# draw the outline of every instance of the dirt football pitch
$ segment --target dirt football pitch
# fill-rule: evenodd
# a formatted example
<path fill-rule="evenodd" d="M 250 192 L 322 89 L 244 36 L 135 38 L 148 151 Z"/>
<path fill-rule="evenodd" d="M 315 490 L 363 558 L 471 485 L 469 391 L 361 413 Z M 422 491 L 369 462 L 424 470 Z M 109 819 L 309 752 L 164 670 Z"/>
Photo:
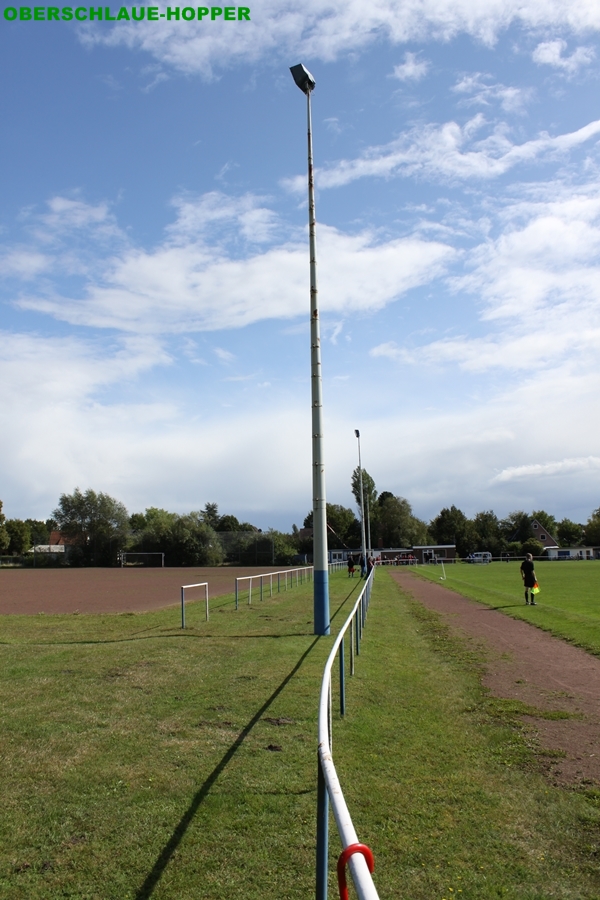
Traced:
<path fill-rule="evenodd" d="M 235 577 L 278 571 L 278 567 L 150 568 L 121 568 L 25 569 L 0 569 L 0 615 L 66 614 L 71 613 L 90 614 L 140 612 L 155 610 L 180 603 L 180 589 L 182 585 L 208 582 L 210 598 L 235 592 Z M 186 593 L 186 600 L 202 599 L 204 595 L 202 588 L 196 593 Z M 255 582 L 253 591 L 259 587 Z"/>

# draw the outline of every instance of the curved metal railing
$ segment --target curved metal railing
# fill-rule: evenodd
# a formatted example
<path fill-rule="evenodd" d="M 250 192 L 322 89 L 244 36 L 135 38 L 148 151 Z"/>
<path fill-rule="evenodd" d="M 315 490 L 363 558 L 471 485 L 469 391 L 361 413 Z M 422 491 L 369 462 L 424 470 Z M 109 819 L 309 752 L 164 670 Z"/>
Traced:
<path fill-rule="evenodd" d="M 318 721 L 318 787 L 316 900 L 327 900 L 328 848 L 328 809 L 330 801 L 344 853 L 340 859 L 340 864 L 347 862 L 359 900 L 379 900 L 364 851 L 369 849 L 360 844 L 341 788 L 332 757 L 331 684 L 331 672 L 338 650 L 340 654 L 340 711 L 343 716 L 345 712 L 345 684 L 344 637 L 350 629 L 350 643 L 351 675 L 354 671 L 354 654 L 360 654 L 360 642 L 369 604 L 374 575 L 372 570 L 352 610 L 335 641 L 325 666 L 321 686 Z M 340 866 L 338 866 L 338 876 L 341 882 Z"/>

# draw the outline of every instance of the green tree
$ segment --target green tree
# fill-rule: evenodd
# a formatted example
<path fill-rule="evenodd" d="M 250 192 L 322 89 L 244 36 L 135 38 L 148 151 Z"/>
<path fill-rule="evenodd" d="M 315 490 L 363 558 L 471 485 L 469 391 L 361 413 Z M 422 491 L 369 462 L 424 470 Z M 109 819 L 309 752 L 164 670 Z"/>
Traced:
<path fill-rule="evenodd" d="M 584 533 L 584 526 L 565 518 L 558 523 L 557 527 L 556 536 L 561 547 L 569 547 L 578 546 L 582 544 Z"/>
<path fill-rule="evenodd" d="M 589 518 L 585 527 L 584 536 L 585 544 L 589 546 L 600 546 L 600 507 L 592 512 L 592 514 Z"/>
<path fill-rule="evenodd" d="M 8 552 L 14 555 L 22 555 L 26 553 L 30 550 L 32 545 L 30 529 L 26 522 L 18 519 L 10 519 L 6 521 L 5 526 L 10 538 L 10 542 L 8 546 Z"/>
<path fill-rule="evenodd" d="M 9 545 L 10 541 L 10 535 L 6 529 L 5 524 L 6 519 L 2 511 L 3 507 L 2 501 L 0 501 L 0 552 L 6 550 Z"/>
<path fill-rule="evenodd" d="M 218 532 L 237 532 L 241 530 L 239 520 L 233 515 L 230 514 L 219 517 L 217 525 L 215 530 Z"/>
<path fill-rule="evenodd" d="M 543 555 L 545 551 L 545 548 L 543 544 L 535 538 L 531 537 L 524 542 L 521 547 L 521 556 L 530 553 L 535 557 Z"/>
<path fill-rule="evenodd" d="M 409 547 L 427 542 L 427 525 L 413 515 L 410 503 L 404 498 L 385 492 L 383 502 L 379 504 L 377 522 L 377 537 L 384 547 Z"/>
<path fill-rule="evenodd" d="M 211 526 L 207 524 L 205 520 L 204 511 L 175 517 L 171 532 L 171 543 L 166 552 L 166 557 L 171 565 L 206 566 L 218 566 L 223 560 L 223 550 L 217 534 Z"/>
<path fill-rule="evenodd" d="M 219 521 L 218 504 L 216 503 L 207 502 L 201 514 L 203 521 L 214 530 L 218 529 Z"/>
<path fill-rule="evenodd" d="M 432 520 L 429 526 L 430 533 L 437 544 L 455 544 L 459 556 L 464 557 L 473 551 L 477 541 L 477 534 L 473 524 L 461 510 L 452 504 L 451 508 L 443 508 L 436 518 Z"/>
<path fill-rule="evenodd" d="M 354 548 L 360 545 L 361 538 L 360 523 L 351 509 L 338 504 L 326 503 L 326 516 L 328 528 L 328 548 L 333 549 L 341 549 L 346 546 Z M 303 527 L 308 528 L 313 528 L 313 512 L 311 511 L 305 516 Z M 302 548 L 304 552 L 312 552 L 312 538 L 310 538 L 310 549 Z"/>
<path fill-rule="evenodd" d="M 508 543 L 522 543 L 527 540 L 532 536 L 531 525 L 531 517 L 523 511 L 515 511 L 510 513 L 507 517 L 500 522 L 500 529 L 504 540 Z"/>
<path fill-rule="evenodd" d="M 375 509 L 378 495 L 374 480 L 364 468 L 362 469 L 363 485 L 363 492 L 365 504 L 365 522 L 367 514 L 367 505 L 372 516 Z M 361 509 L 360 476 L 360 470 L 358 465 L 352 473 L 351 482 L 351 489 L 356 502 L 359 514 Z"/>
<path fill-rule="evenodd" d="M 207 566 L 220 565 L 224 557 L 223 549 L 217 533 L 205 520 L 205 511 L 179 515 L 160 508 L 150 507 L 142 514 L 136 514 L 130 518 L 131 527 L 135 529 L 134 539 L 131 550 L 142 552 L 161 552 L 165 554 L 165 565 L 170 566 Z"/>
<path fill-rule="evenodd" d="M 42 521 L 28 518 L 24 521 L 28 526 L 30 531 L 31 543 L 33 545 L 45 545 L 49 544 L 50 534 L 51 529 L 49 526 L 52 520 Z"/>
<path fill-rule="evenodd" d="M 290 565 L 298 551 L 291 535 L 273 529 L 269 529 L 265 536 L 272 541 L 273 547 L 273 556 L 275 565 Z"/>
<path fill-rule="evenodd" d="M 505 546 L 502 535 L 498 518 L 492 510 L 478 512 L 472 521 L 475 537 L 474 550 L 480 552 L 490 552 L 494 556 L 499 556 L 503 551 Z"/>
<path fill-rule="evenodd" d="M 355 547 L 360 543 L 361 537 L 360 524 L 352 509 L 344 507 L 339 504 L 327 504 L 328 545 L 331 549 L 341 549 L 344 547 Z"/>
<path fill-rule="evenodd" d="M 53 515 L 61 532 L 72 539 L 81 562 L 85 565 L 116 565 L 118 551 L 127 545 L 129 537 L 129 518 L 125 506 L 119 501 L 102 492 L 97 493 L 89 488 L 84 494 L 77 487 L 72 495 L 62 494 Z"/>

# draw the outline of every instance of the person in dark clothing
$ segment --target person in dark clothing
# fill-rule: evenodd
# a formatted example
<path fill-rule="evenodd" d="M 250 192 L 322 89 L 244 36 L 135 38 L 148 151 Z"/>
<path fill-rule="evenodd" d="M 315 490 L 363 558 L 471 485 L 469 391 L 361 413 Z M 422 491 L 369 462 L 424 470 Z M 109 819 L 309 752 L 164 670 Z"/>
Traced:
<path fill-rule="evenodd" d="M 361 554 L 359 560 L 359 565 L 361 574 L 360 577 L 363 578 L 366 576 L 366 562 L 365 558 L 363 554 Z"/>
<path fill-rule="evenodd" d="M 347 561 L 348 573 L 348 577 L 354 577 L 355 565 L 353 556 L 349 555 Z"/>
<path fill-rule="evenodd" d="M 532 589 L 537 583 L 532 554 L 528 553 L 522 563 L 521 562 L 520 570 L 525 590 L 525 601 L 527 605 L 536 605 L 535 598 Z M 530 599 L 529 596 L 529 591 L 531 591 Z"/>

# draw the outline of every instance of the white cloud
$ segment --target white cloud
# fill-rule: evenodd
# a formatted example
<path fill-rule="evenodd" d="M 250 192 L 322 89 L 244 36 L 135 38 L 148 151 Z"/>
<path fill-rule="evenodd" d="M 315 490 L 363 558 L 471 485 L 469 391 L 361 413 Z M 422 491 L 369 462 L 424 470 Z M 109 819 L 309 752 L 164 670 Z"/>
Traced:
<path fill-rule="evenodd" d="M 569 56 L 562 56 L 567 47 L 566 41 L 558 39 L 551 41 L 539 43 L 533 52 L 532 57 L 535 62 L 540 65 L 548 65 L 562 70 L 569 75 L 573 75 L 584 66 L 590 65 L 595 57 L 595 50 L 591 47 L 579 47 Z"/>
<path fill-rule="evenodd" d="M 526 199 L 506 205 L 501 212 L 503 231 L 496 240 L 487 240 L 465 256 L 466 266 L 473 271 L 449 280 L 456 294 L 469 293 L 478 298 L 477 319 L 488 334 L 451 336 L 418 345 L 399 346 L 393 341 L 383 342 L 370 350 L 372 357 L 388 358 L 401 364 L 436 368 L 454 366 L 466 372 L 480 373 L 490 371 L 532 372 L 551 369 L 569 360 L 573 370 L 587 366 L 593 369 L 600 352 L 600 184 L 592 184 L 570 192 L 555 183 L 545 187 L 546 199 Z"/>
<path fill-rule="evenodd" d="M 419 59 L 418 54 L 406 51 L 404 63 L 394 67 L 393 76 L 402 81 L 420 81 L 427 73 L 430 67 L 429 61 Z"/>
<path fill-rule="evenodd" d="M 109 204 L 105 202 L 94 205 L 81 200 L 62 196 L 56 196 L 47 201 L 47 211 L 33 218 L 30 212 L 29 217 L 34 224 L 34 232 L 37 239 L 46 242 L 54 242 L 68 236 L 79 235 L 83 232 L 88 233 L 93 233 L 95 240 L 103 240 L 124 239 L 124 234 L 117 226 L 115 217 L 110 210 Z"/>
<path fill-rule="evenodd" d="M 229 351 L 219 347 L 214 348 L 214 352 L 218 359 L 222 362 L 227 364 L 231 362 L 235 359 L 235 355 Z"/>
<path fill-rule="evenodd" d="M 245 246 L 263 229 L 263 238 L 274 220 L 270 211 L 256 206 L 251 198 L 229 200 L 220 194 L 210 194 L 195 201 L 178 199 L 175 203 L 178 213 L 177 221 L 167 230 L 167 240 L 152 251 L 128 247 L 104 260 L 79 298 L 69 298 L 56 293 L 30 291 L 14 302 L 22 309 L 36 310 L 77 325 L 150 333 L 238 328 L 265 319 L 286 319 L 305 313 L 308 257 L 306 238 L 286 242 L 259 253 Z M 443 243 L 410 237 L 382 242 L 369 231 L 350 236 L 326 225 L 319 225 L 320 260 L 320 310 L 342 314 L 381 309 L 409 289 L 439 276 L 456 252 Z"/>
<path fill-rule="evenodd" d="M 487 83 L 491 77 L 480 73 L 474 73 L 462 77 L 452 89 L 454 93 L 465 95 L 465 99 L 461 102 L 463 106 L 476 105 L 490 106 L 493 102 L 498 102 L 503 110 L 507 112 L 522 112 L 526 104 L 532 97 L 531 89 L 517 88 L 513 86 L 506 86 L 500 83 Z"/>
<path fill-rule="evenodd" d="M 600 134 L 600 120 L 593 121 L 574 132 L 553 136 L 544 133 L 520 145 L 510 142 L 505 125 L 498 125 L 484 138 L 476 141 L 475 136 L 487 125 L 484 118 L 480 113 L 462 126 L 453 121 L 440 125 L 417 126 L 386 145 L 370 147 L 358 159 L 344 160 L 329 168 L 315 170 L 316 181 L 320 189 L 339 187 L 364 177 L 381 177 L 385 178 L 417 176 L 436 180 L 479 180 L 497 178 L 519 164 L 564 155 Z M 299 176 L 284 181 L 284 186 L 297 192 L 305 189 L 305 177 Z"/>
<path fill-rule="evenodd" d="M 394 44 L 432 39 L 446 41 L 463 33 L 492 46 L 500 33 L 514 24 L 528 30 L 561 29 L 582 33 L 600 29 L 600 10 L 595 0 L 583 0 L 577 4 L 564 0 L 472 0 L 382 0 L 375 4 L 366 4 L 360 0 L 308 0 L 300 6 L 290 0 L 254 0 L 250 22 L 188 22 L 183 29 L 180 22 L 161 22 L 151 29 L 121 22 L 109 31 L 81 27 L 80 36 L 88 43 L 120 44 L 148 52 L 162 64 L 187 72 L 197 72 L 211 79 L 216 70 L 275 57 L 287 65 L 293 56 L 331 61 L 383 38 Z"/>
<path fill-rule="evenodd" d="M 575 473 L 582 473 L 600 470 L 600 457 L 594 456 L 570 458 L 546 463 L 536 463 L 505 468 L 492 479 L 490 483 L 504 483 L 516 480 L 537 478 Z"/>
<path fill-rule="evenodd" d="M 54 263 L 54 258 L 37 250 L 15 247 L 2 254 L 0 258 L 0 271 L 5 278 L 14 277 L 24 280 L 31 280 L 53 267 Z"/>

